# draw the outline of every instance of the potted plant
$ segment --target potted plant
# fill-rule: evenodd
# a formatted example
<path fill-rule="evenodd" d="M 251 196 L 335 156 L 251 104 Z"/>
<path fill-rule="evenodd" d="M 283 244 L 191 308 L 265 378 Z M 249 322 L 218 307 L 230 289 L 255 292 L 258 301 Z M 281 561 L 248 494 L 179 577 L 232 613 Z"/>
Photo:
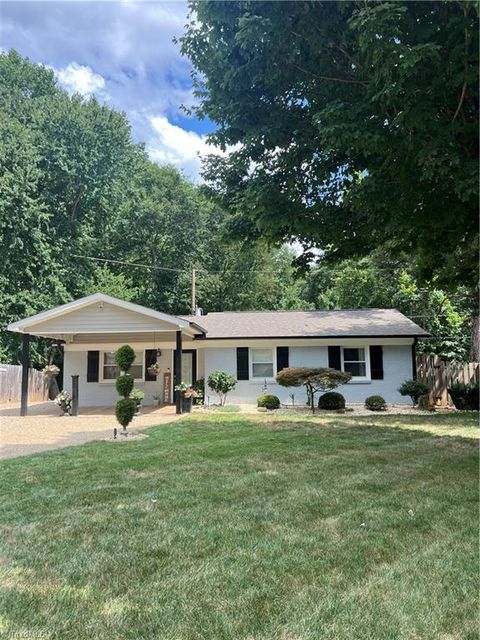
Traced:
<path fill-rule="evenodd" d="M 71 415 L 72 396 L 69 392 L 64 390 L 57 395 L 55 399 L 55 403 L 60 407 L 63 413 L 62 415 Z"/>
<path fill-rule="evenodd" d="M 131 393 L 130 398 L 134 400 L 136 404 L 136 408 L 135 415 L 139 415 L 140 413 L 142 402 L 146 394 L 142 391 L 137 389 L 133 389 Z"/>
<path fill-rule="evenodd" d="M 42 373 L 45 377 L 50 378 L 56 377 L 59 373 L 60 371 L 59 367 L 52 363 L 47 365 L 43 368 Z"/>
<path fill-rule="evenodd" d="M 151 376 L 157 377 L 160 373 L 161 370 L 159 365 L 158 362 L 155 362 L 155 363 L 149 366 L 147 370 Z"/>
<path fill-rule="evenodd" d="M 190 413 L 192 409 L 192 404 L 194 398 L 198 397 L 198 393 L 195 389 L 184 382 L 182 382 L 174 387 L 175 391 L 181 394 L 182 402 L 182 413 Z"/>

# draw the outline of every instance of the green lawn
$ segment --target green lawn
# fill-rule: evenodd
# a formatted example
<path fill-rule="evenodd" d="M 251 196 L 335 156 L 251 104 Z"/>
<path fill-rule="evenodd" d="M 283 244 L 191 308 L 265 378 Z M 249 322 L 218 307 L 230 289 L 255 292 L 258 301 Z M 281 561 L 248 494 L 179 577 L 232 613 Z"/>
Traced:
<path fill-rule="evenodd" d="M 292 420 L 265 416 L 201 415 L 149 430 L 149 438 L 128 443 L 102 442 L 4 462 L 1 471 L 1 499 L 3 595 L 0 638 L 24 637 L 93 640 L 308 640 L 461 640 L 477 638 L 478 582 L 477 531 L 477 416 L 470 414 L 354 418 L 350 416 Z"/>

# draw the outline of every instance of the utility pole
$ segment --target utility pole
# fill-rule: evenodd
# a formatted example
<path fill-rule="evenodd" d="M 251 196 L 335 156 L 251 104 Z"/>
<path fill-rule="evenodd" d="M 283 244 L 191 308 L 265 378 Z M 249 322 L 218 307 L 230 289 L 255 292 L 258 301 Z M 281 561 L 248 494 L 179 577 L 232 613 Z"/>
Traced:
<path fill-rule="evenodd" d="M 191 298 L 192 314 L 195 315 L 196 311 L 196 270 L 192 268 L 192 275 L 191 294 Z"/>

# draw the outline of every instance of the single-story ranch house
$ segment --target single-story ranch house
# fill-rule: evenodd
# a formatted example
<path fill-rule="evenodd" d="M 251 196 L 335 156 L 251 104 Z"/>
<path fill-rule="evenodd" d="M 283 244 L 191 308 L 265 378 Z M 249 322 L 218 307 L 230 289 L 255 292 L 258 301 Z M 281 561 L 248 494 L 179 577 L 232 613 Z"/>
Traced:
<path fill-rule="evenodd" d="M 234 375 L 238 381 L 235 390 L 228 395 L 231 403 L 254 403 L 265 387 L 283 402 L 290 402 L 290 393 L 295 390 L 295 403 L 305 402 L 303 388 L 289 389 L 276 385 L 275 374 L 286 366 L 330 367 L 352 373 L 351 381 L 339 389 L 348 402 L 364 402 L 366 395 L 381 394 L 389 404 L 407 402 L 397 391 L 403 380 L 415 377 L 415 347 L 417 339 L 429 334 L 395 309 L 376 309 L 325 311 L 219 312 L 204 315 L 174 316 L 102 294 L 97 293 L 10 324 L 8 330 L 23 334 L 23 363 L 25 372 L 29 364 L 29 336 L 41 336 L 64 342 L 64 388 L 71 390 L 72 376 L 78 376 L 78 401 L 80 406 L 113 405 L 118 398 L 114 383 L 117 373 L 113 358 L 115 350 L 123 344 L 130 344 L 138 355 L 131 371 L 135 378 L 135 386 L 145 392 L 145 404 L 174 401 L 174 384 L 183 381 L 190 384 L 216 370 L 224 370 Z M 23 389 L 22 415 L 26 413 L 27 392 Z M 161 372 L 155 376 L 148 370 L 156 362 Z M 215 402 L 215 395 L 206 388 L 206 394 Z M 28 376 L 24 375 L 23 387 L 28 384 Z"/>

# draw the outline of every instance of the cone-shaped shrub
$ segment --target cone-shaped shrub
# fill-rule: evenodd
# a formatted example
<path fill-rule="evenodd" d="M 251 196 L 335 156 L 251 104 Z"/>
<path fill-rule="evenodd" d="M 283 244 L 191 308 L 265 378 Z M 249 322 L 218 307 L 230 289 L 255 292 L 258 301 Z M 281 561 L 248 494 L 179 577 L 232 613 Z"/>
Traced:
<path fill-rule="evenodd" d="M 125 374 L 117 378 L 116 383 L 116 389 L 119 395 L 125 397 L 123 398 L 128 398 L 133 389 L 134 384 L 134 380 L 133 376 L 129 374 Z"/>
<path fill-rule="evenodd" d="M 115 412 L 117 420 L 124 429 L 126 428 L 133 418 L 136 410 L 136 404 L 135 400 L 128 398 L 124 398 L 116 402 Z"/>

